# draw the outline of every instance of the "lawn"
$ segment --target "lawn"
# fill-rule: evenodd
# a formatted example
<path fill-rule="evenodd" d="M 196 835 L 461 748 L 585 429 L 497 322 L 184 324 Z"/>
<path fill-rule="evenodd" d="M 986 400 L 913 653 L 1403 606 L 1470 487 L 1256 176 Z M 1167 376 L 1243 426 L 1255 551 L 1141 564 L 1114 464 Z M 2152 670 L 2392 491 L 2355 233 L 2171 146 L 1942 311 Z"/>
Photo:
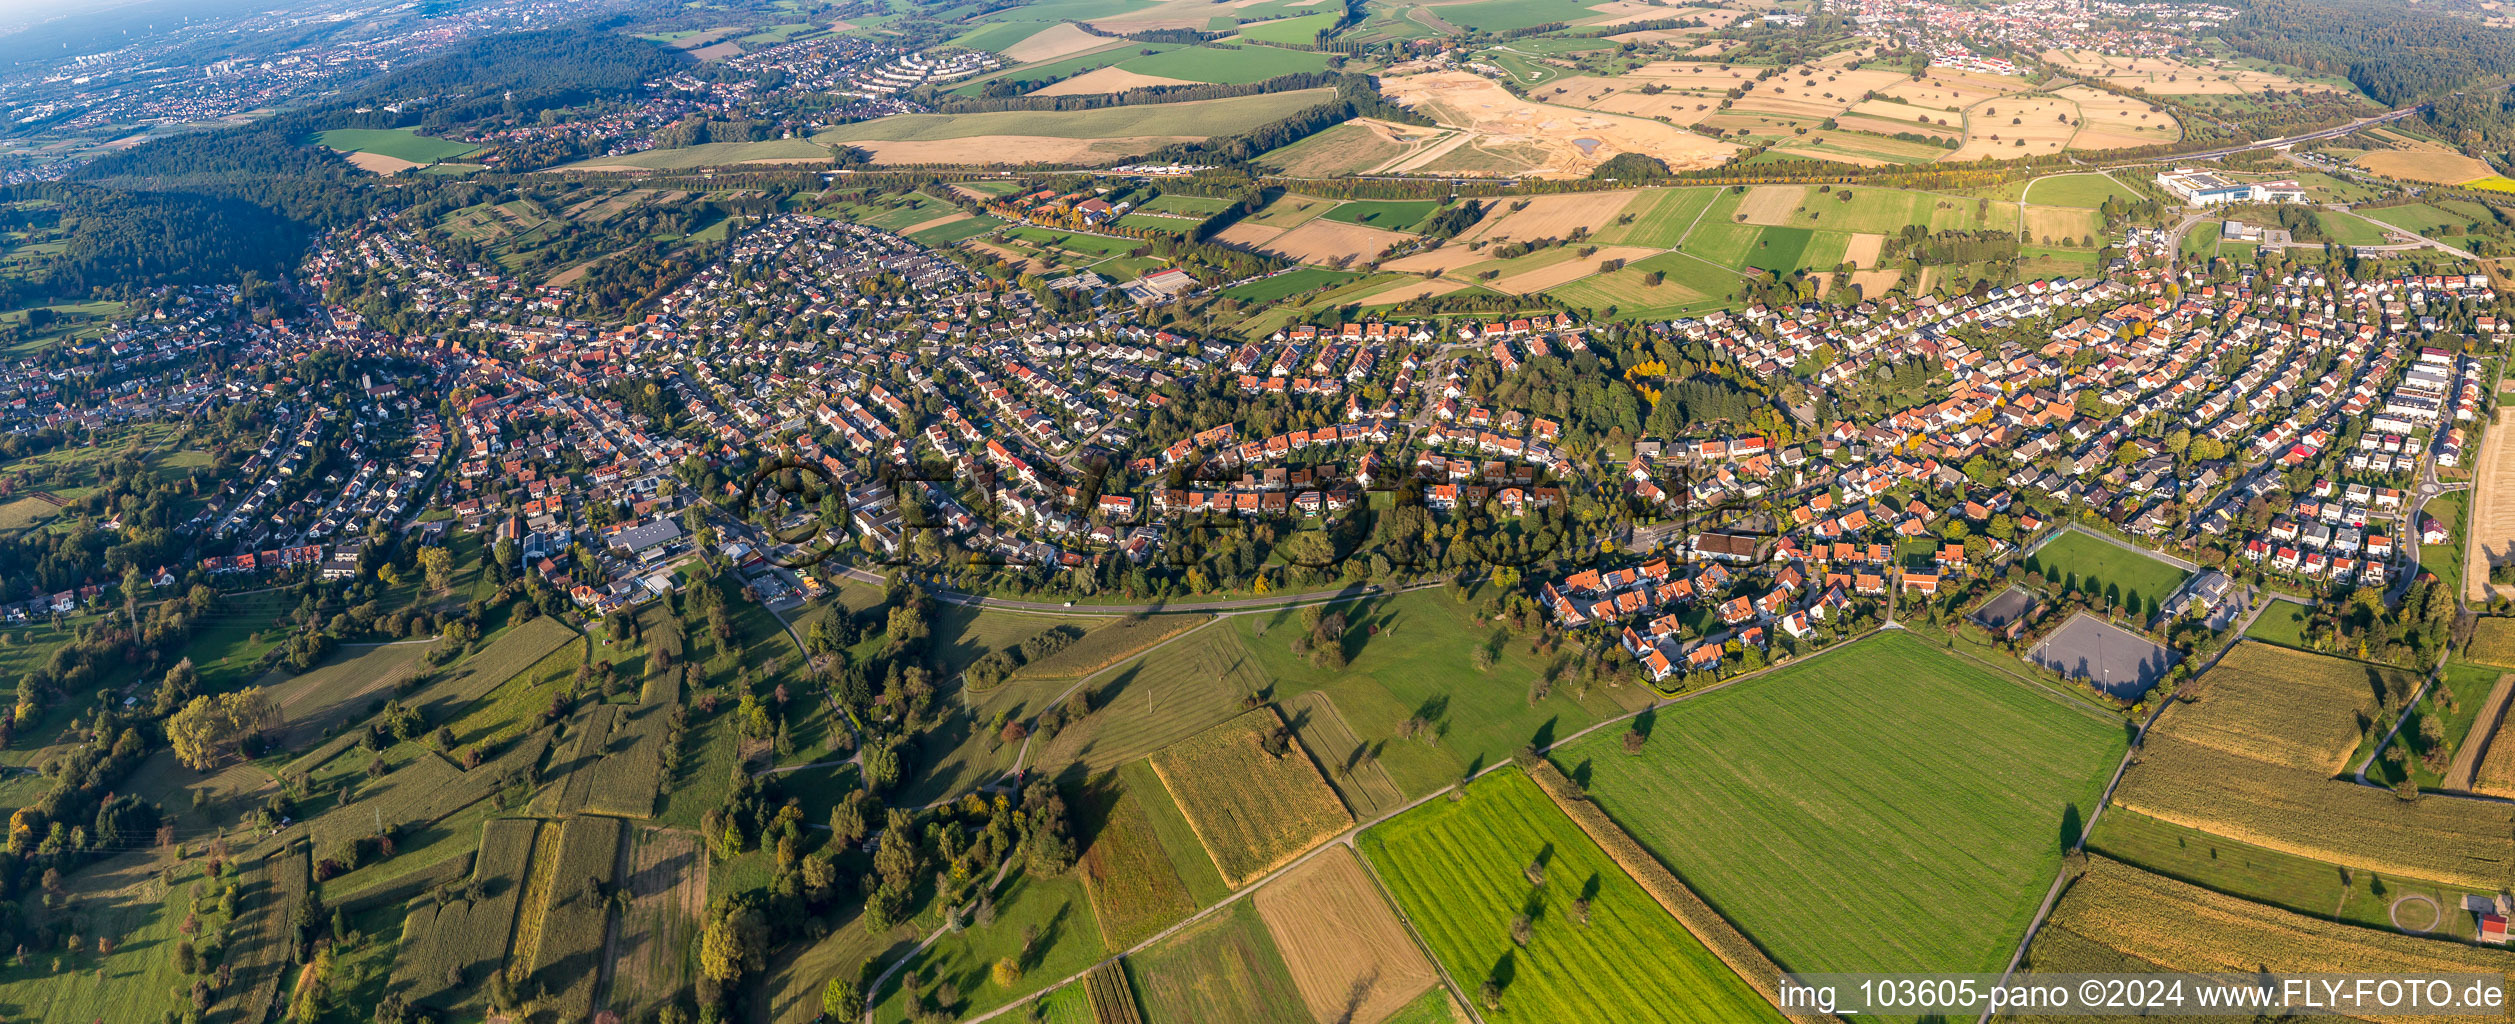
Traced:
<path fill-rule="evenodd" d="M 1475 3 L 1443 6 L 1436 11 L 1442 21 L 1461 28 L 1500 32 L 1532 27 L 1551 22 L 1574 22 L 1597 16 L 1587 4 L 1574 0 L 1484 0 Z"/>
<path fill-rule="evenodd" d="M 991 216 L 978 215 L 909 233 L 906 237 L 921 244 L 935 248 L 947 248 L 964 240 L 982 235 L 1003 226 L 1003 222 Z"/>
<path fill-rule="evenodd" d="M 2386 240 L 2382 230 L 2368 221 L 2349 214 L 2332 211 L 2321 211 L 2316 214 L 2316 219 L 2326 237 L 2338 244 L 2353 246 L 2385 244 Z"/>
<path fill-rule="evenodd" d="M 428 164 L 469 154 L 478 150 L 478 146 L 458 141 L 426 137 L 408 129 L 358 129 L 344 128 L 320 132 L 316 139 L 321 145 L 340 151 L 374 153 L 419 164 Z"/>
<path fill-rule="evenodd" d="M 922 994 L 931 996 L 947 981 L 959 991 L 962 1001 L 948 1008 L 956 1019 L 982 1012 L 1089 967 L 1108 953 L 1093 918 L 1089 899 L 1075 873 L 1042 880 L 1018 869 L 996 890 L 994 923 L 944 931 L 932 944 L 911 957 L 886 990 L 876 994 L 875 1021 L 902 1021 L 913 1005 L 904 979 L 924 979 L 933 985 Z M 992 965 L 1009 955 L 1018 961 L 1021 977 L 1011 988 L 997 985 L 990 977 Z M 1025 933 L 1037 934 L 1037 941 L 1026 946 Z"/>
<path fill-rule="evenodd" d="M 1299 611 L 1237 616 L 1218 626 L 1238 633 L 1248 672 L 1279 702 L 1311 689 L 1327 692 L 1360 740 L 1374 744 L 1375 756 L 1406 796 L 1419 796 L 1459 779 L 1467 770 L 1505 760 L 1527 743 L 1542 744 L 1638 706 L 1650 697 L 1642 685 L 1581 689 L 1567 682 L 1532 703 L 1529 682 L 1545 671 L 1523 642 L 1498 643 L 1494 625 L 1476 621 L 1476 609 L 1435 588 L 1335 607 L 1348 619 L 1342 642 L 1351 662 L 1342 670 L 1328 670 L 1290 649 L 1291 636 L 1304 632 Z M 1493 667 L 1479 671 L 1472 652 L 1480 644 L 1497 644 Z M 1415 717 L 1426 723 L 1423 739 L 1398 738 L 1406 722 Z M 1153 654 L 1156 659 L 1180 647 L 1173 645 Z"/>
<path fill-rule="evenodd" d="M 1801 257 L 1812 239 L 1813 232 L 1808 228 L 1766 227 L 1744 258 L 1744 265 L 1768 271 L 1777 275 L 1787 274 L 1799 267 Z"/>
<path fill-rule="evenodd" d="M 2182 584 L 2186 574 L 2178 568 L 2085 533 L 2073 530 L 2059 534 L 2026 559 L 2025 568 L 2042 573 L 2055 588 L 2084 591 L 2124 608 L 2155 609 Z"/>
<path fill-rule="evenodd" d="M 2311 649 L 2304 637 L 2304 630 L 2310 619 L 2310 609 L 2306 606 L 2286 601 L 2272 601 L 2262 611 L 2257 619 L 2245 632 L 2246 637 L 2270 643 L 2301 649 Z"/>
<path fill-rule="evenodd" d="M 1364 833 L 1358 845 L 1434 955 L 1463 988 L 1477 990 L 1490 980 L 1499 991 L 1499 1009 L 1484 1012 L 1487 1022 L 1636 1021 L 1728 1022 L 1778 1019 L 1777 1012 L 1631 879 L 1523 773 L 1508 769 L 1468 784 L 1461 799 L 1430 801 Z M 1515 921 L 1526 916 L 1528 942 L 1514 940 Z M 1587 900 L 1587 922 L 1580 921 L 1579 900 Z M 1850 938 L 1849 930 L 1829 928 L 1825 932 Z"/>
<path fill-rule="evenodd" d="M 1358 278 L 1360 274 L 1307 267 L 1303 267 L 1230 288 L 1221 293 L 1223 297 L 1247 303 L 1272 303 L 1303 293 L 1334 286 Z"/>
<path fill-rule="evenodd" d="M 2453 494 L 2429 499 L 2422 509 L 2425 514 L 2434 517 L 2451 532 L 2447 541 L 2436 544 L 2421 544 L 2417 552 L 2420 568 L 2436 575 L 2445 593 L 2462 593 L 2464 547 L 2459 541 L 2467 528 L 2461 499 Z"/>
<path fill-rule="evenodd" d="M 2139 196 L 2104 174 L 2081 173 L 2056 175 L 2037 179 L 2028 184 L 2024 197 L 2038 204 L 2092 209 L 2100 207 L 2106 199 L 2116 199 L 2125 204 L 2139 202 Z"/>
<path fill-rule="evenodd" d="M 2422 789 L 2444 789 L 2445 773 L 2478 717 L 2503 670 L 2464 662 L 2447 665 L 2440 684 L 2452 700 L 2433 687 L 2410 708 L 2392 742 L 2403 745 L 2408 756 L 2406 775 Z M 2369 779 L 2390 785 L 2397 783 L 2404 772 L 2380 757 L 2369 769 Z M 2426 735 L 2426 719 L 2436 719 L 2438 738 L 2432 741 Z"/>
<path fill-rule="evenodd" d="M 1238 33 L 1242 39 L 1273 43 L 1311 44 L 1316 38 L 1318 33 L 1333 26 L 1337 16 L 1327 13 L 1317 13 L 1296 17 L 1239 26 Z"/>
<path fill-rule="evenodd" d="M 1324 214 L 1324 219 L 1400 231 L 1410 231 L 1443 204 L 1432 200 L 1406 201 L 1364 200 L 1344 203 Z"/>
<path fill-rule="evenodd" d="M 1288 74 L 1321 71 L 1326 67 L 1324 54 L 1255 44 L 1210 44 L 1141 56 L 1118 65 L 1120 70 L 1158 77 L 1217 84 L 1249 84 Z"/>
<path fill-rule="evenodd" d="M 1892 631 L 1657 712 L 1640 756 L 1623 754 L 1620 731 L 1603 732 L 1552 754 L 1604 809 L 1790 971 L 1997 971 L 2005 962 L 2059 865 L 2062 848 L 2095 805 L 2126 744 L 2121 725 L 2045 691 L 1933 649 L 1909 633 Z M 1841 927 L 1845 894 L 1858 894 L 1861 927 Z"/>
<path fill-rule="evenodd" d="M 1080 233 L 1041 227 L 1024 226 L 1008 229 L 1004 234 L 1008 237 L 1090 258 L 1099 258 L 1132 253 L 1144 247 L 1143 241 Z"/>
<path fill-rule="evenodd" d="M 29 954 L 22 962 L 0 965 L 0 1001 L 11 1019 L 31 1021 L 151 1021 L 189 1004 L 178 995 L 190 980 L 178 972 L 172 949 L 186 908 L 192 905 L 182 893 L 201 883 L 199 864 L 168 868 L 161 853 L 121 855 L 74 872 L 65 882 L 63 907 L 49 910 L 31 887 L 22 904 L 8 908 L 22 914 L 20 928 L 65 927 L 96 938 L 112 938 L 119 947 L 113 954 L 98 956 L 91 940 L 81 952 L 63 954 L 57 947 Z M 242 937 L 270 887 L 248 880 L 236 951 L 251 941 Z M 218 902 L 205 894 L 203 920 L 213 931 L 221 926 L 217 916 L 205 909 Z M 254 973 L 240 965 L 237 976 L 240 983 Z M 167 876 L 177 880 L 182 889 L 169 889 Z"/>
<path fill-rule="evenodd" d="M 1278 120 L 1333 98 L 1330 89 L 1314 89 L 1203 101 L 1110 107 L 1079 111 L 1010 111 L 963 114 L 905 114 L 851 124 L 812 136 L 815 143 L 870 141 L 929 141 L 991 136 L 1035 136 L 1078 139 L 1166 136 L 1207 137 L 1233 134 Z M 1217 81 L 1239 80 L 1237 76 L 1214 73 Z M 1245 59 L 1226 66 L 1246 68 L 1252 65 Z M 1272 74 L 1260 74 L 1246 81 L 1258 81 Z"/>
<path fill-rule="evenodd" d="M 1593 237 L 1602 244 L 1635 245 L 1663 248 L 1675 248 L 1720 192 L 1717 188 L 1643 189 L 1617 218 L 1618 223 L 1601 226 Z"/>

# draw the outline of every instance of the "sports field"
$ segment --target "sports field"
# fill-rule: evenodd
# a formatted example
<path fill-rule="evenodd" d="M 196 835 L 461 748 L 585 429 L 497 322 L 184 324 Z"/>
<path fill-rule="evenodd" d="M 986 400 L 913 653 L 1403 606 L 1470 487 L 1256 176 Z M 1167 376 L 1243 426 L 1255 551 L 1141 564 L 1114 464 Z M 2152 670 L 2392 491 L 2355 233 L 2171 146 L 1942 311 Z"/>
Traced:
<path fill-rule="evenodd" d="M 2093 594 L 2103 603 L 2112 603 L 2143 619 L 2179 587 L 2187 574 L 2176 567 L 2072 529 L 2057 536 L 2026 559 L 2025 567 L 2042 573 L 2053 587 Z"/>
<path fill-rule="evenodd" d="M 2058 866 L 2064 842 L 2092 810 L 2126 743 L 2119 724 L 2042 690 L 1933 649 L 1906 632 L 1890 632 L 1658 712 L 1641 755 L 1623 754 L 1620 731 L 1603 732 L 1554 753 L 1554 761 L 1586 785 L 1597 802 L 1789 971 L 1995 971 L 2003 966 Z M 1840 926 L 1856 906 L 1859 928 Z"/>
<path fill-rule="evenodd" d="M 1778 1019 L 1778 1013 L 1635 883 L 1521 772 L 1508 769 L 1470 783 L 1462 799 L 1430 801 L 1362 834 L 1358 843 L 1409 919 L 1453 978 L 1472 993 L 1489 981 L 1498 989 L 1498 1009 L 1483 1010 L 1486 1022 L 1659 1021 L 1711 1024 Z M 1526 942 L 1514 940 L 1524 917 Z M 1585 924 L 1576 901 L 1587 900 Z"/>

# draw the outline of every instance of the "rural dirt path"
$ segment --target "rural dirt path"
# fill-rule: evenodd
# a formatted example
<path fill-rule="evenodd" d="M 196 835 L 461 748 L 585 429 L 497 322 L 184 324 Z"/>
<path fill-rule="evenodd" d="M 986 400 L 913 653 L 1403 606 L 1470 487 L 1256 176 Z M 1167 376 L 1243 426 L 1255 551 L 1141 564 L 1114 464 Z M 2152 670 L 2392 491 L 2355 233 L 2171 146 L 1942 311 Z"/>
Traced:
<path fill-rule="evenodd" d="M 2444 777 L 2444 789 L 2470 792 L 2473 776 L 2502 718 L 2511 696 L 2515 696 L 2515 674 L 2502 674 L 2498 679 L 2478 716 L 2457 748 L 2456 755 Z"/>

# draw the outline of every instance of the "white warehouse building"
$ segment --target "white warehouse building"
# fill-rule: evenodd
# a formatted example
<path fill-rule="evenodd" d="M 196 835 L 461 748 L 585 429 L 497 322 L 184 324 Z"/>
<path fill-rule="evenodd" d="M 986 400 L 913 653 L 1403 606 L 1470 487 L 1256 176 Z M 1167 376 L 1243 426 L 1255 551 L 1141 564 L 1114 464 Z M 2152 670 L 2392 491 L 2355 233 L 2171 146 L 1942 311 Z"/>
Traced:
<path fill-rule="evenodd" d="M 2234 180 L 2214 171 L 2182 168 L 2157 175 L 2158 184 L 2190 205 L 2203 206 L 2244 202 L 2301 203 L 2306 201 L 2305 190 L 2294 180 L 2255 182 Z"/>

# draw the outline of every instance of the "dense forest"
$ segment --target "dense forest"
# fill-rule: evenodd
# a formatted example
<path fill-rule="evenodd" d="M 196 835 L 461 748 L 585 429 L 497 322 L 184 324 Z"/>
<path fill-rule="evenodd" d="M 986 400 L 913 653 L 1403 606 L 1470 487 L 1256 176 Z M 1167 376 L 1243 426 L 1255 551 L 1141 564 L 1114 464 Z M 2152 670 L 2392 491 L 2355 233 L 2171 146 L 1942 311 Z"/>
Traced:
<path fill-rule="evenodd" d="M 490 36 L 466 43 L 437 58 L 389 74 L 332 103 L 239 126 L 170 137 L 102 157 L 80 169 L 78 177 L 88 180 L 141 179 L 235 180 L 244 178 L 339 179 L 358 173 L 336 155 L 311 144 L 311 136 L 327 129 L 416 127 L 427 131 L 491 116 L 527 116 L 542 110 L 634 94 L 642 81 L 697 66 L 679 50 L 605 31 L 569 29 Z M 385 103 L 426 98 L 397 113 L 383 109 Z"/>
<path fill-rule="evenodd" d="M 0 189 L 0 200 L 42 200 L 68 242 L 61 253 L 0 284 L 0 291 L 12 305 L 49 298 L 77 298 L 163 285 L 217 283 L 235 280 L 246 273 L 275 278 L 302 248 L 306 235 L 301 226 L 260 206 L 237 199 L 168 192 L 125 191 L 80 184 L 44 184 Z"/>
<path fill-rule="evenodd" d="M 2343 75 L 2374 99 L 2393 108 L 2515 73 L 2515 34 L 2462 17 L 2379 0 L 2255 0 L 2247 12 L 2226 26 L 2225 39 L 2242 53 L 2318 73 Z"/>

